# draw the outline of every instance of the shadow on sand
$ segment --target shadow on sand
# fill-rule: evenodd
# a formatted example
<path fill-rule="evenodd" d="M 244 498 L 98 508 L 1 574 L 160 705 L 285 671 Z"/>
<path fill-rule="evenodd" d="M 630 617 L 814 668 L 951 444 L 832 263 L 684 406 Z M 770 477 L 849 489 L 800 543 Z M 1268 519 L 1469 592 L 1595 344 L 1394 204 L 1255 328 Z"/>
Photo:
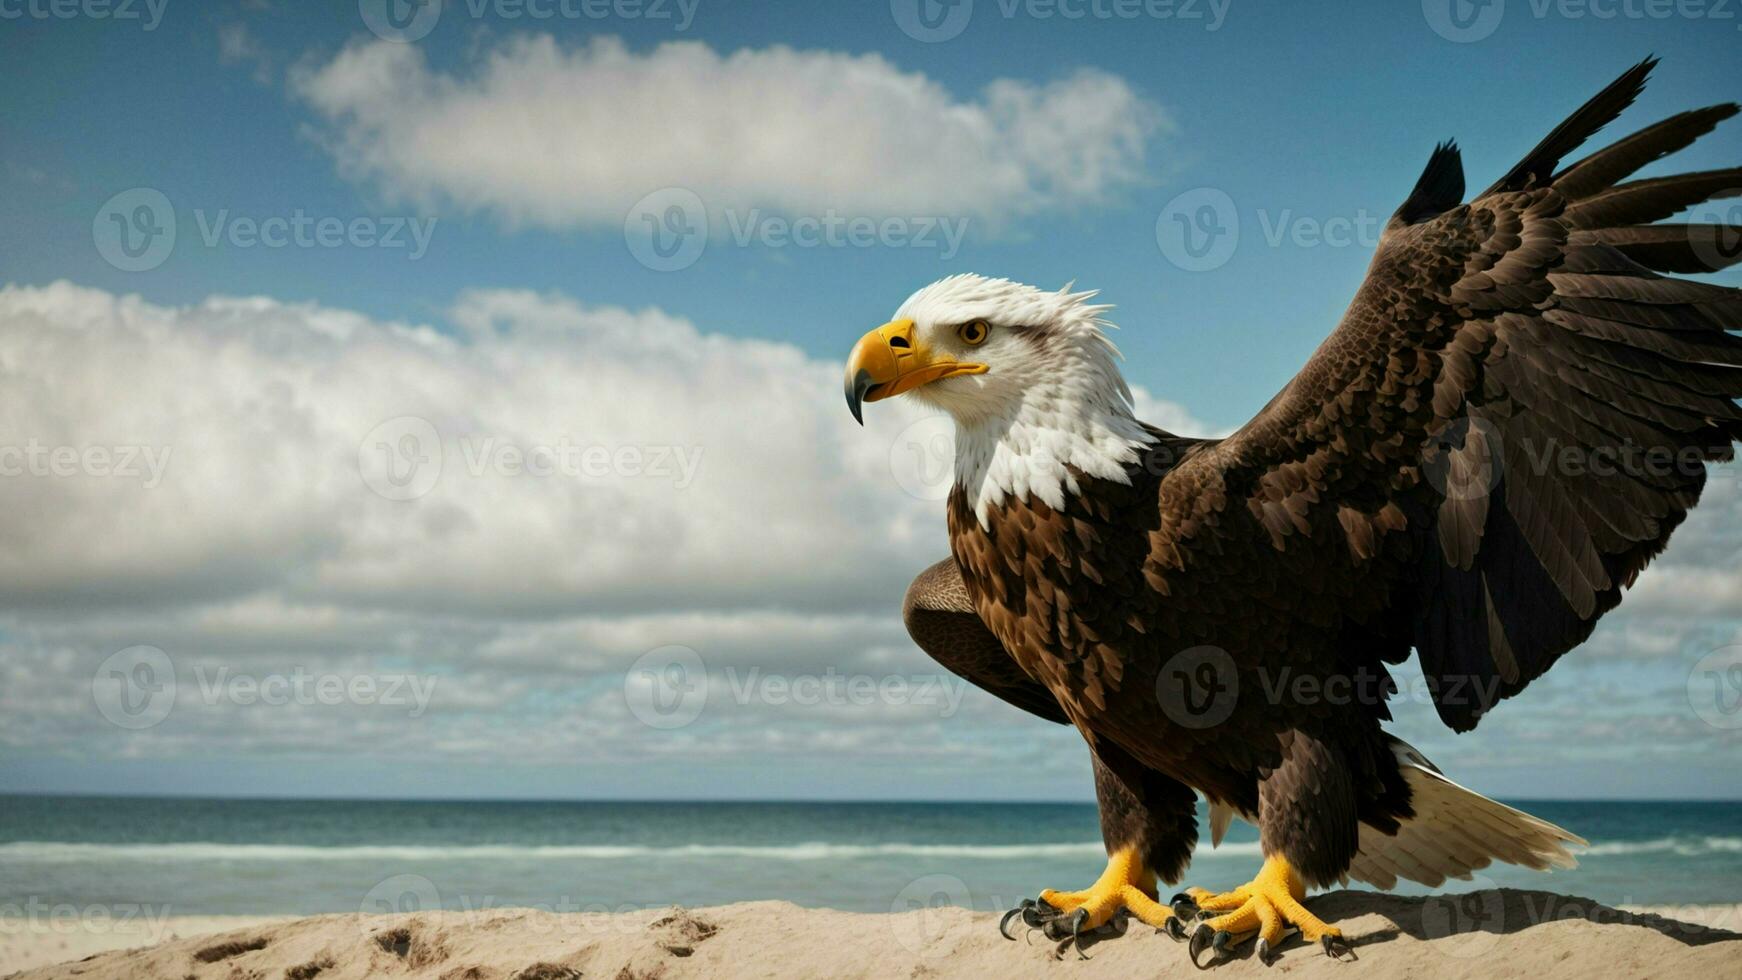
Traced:
<path fill-rule="evenodd" d="M 1491 889 L 1464 893 L 1418 897 L 1359 890 L 1334 891 L 1307 899 L 1309 909 L 1329 923 L 1342 925 L 1357 956 L 1364 947 L 1376 946 L 1406 935 L 1417 940 L 1449 945 L 1453 954 L 1480 955 L 1500 937 L 1520 933 L 1558 921 L 1576 920 L 1616 926 L 1649 929 L 1689 947 L 1742 940 L 1742 934 L 1728 929 L 1685 922 L 1655 914 L 1616 909 L 1591 899 L 1540 891 Z M 1109 928 L 1084 936 L 1085 950 L 1100 941 L 1125 933 L 1125 929 Z M 1244 937 L 1224 963 L 1251 958 L 1254 944 Z M 1279 951 L 1304 948 L 1298 937 L 1290 936 Z M 1386 921 L 1379 926 L 1354 921 L 1372 915 Z"/>

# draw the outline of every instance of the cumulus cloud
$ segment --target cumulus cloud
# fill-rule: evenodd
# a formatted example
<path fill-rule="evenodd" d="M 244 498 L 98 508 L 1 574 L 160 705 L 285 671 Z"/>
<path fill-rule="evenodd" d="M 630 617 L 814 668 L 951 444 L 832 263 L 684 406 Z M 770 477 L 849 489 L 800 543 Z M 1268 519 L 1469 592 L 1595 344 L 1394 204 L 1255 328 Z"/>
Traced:
<path fill-rule="evenodd" d="M 794 346 L 713 334 L 661 311 L 592 306 L 564 296 L 497 290 L 461 293 L 438 325 L 383 322 L 347 311 L 262 298 L 216 297 L 180 308 L 63 283 L 0 289 L 0 421 L 0 514 L 0 743 L 18 750 L 165 758 L 220 752 L 316 756 L 366 744 L 373 753 L 559 764 L 576 753 L 646 756 L 817 751 L 1015 756 L 985 736 L 1021 728 L 1025 747 L 1049 738 L 989 696 L 805 703 L 762 697 L 753 678 L 945 678 L 907 639 L 895 610 L 913 573 L 948 553 L 939 499 L 948 458 L 924 459 L 932 484 L 917 479 L 912 447 L 936 454 L 939 423 L 894 401 L 855 426 L 839 401 L 839 364 L 811 360 Z M 625 703 L 626 673 L 642 653 L 673 644 L 696 650 L 708 672 L 709 710 L 695 726 L 668 733 L 643 726 Z M 107 656 L 142 643 L 165 651 L 178 676 L 174 713 L 145 732 L 109 725 L 93 700 L 92 678 Z M 383 704 L 263 704 L 210 693 L 221 672 L 228 677 L 422 678 L 435 692 L 418 717 Z M 1176 405 L 1151 403 L 1160 416 L 1193 424 Z"/>
<path fill-rule="evenodd" d="M 304 65 L 292 87 L 321 117 L 323 137 L 345 174 L 432 207 L 448 205 L 495 214 L 511 224 L 558 228 L 620 224 L 637 201 L 652 191 L 676 185 L 695 192 L 714 210 L 761 208 L 802 215 L 970 217 L 994 225 L 1026 214 L 1096 201 L 1145 177 L 1149 139 L 1167 125 L 1163 111 L 1118 78 L 1096 70 L 1080 70 L 1043 85 L 999 79 L 972 100 L 960 100 L 924 74 L 902 71 L 882 57 L 776 47 L 721 53 L 697 42 L 669 43 L 638 53 L 611 36 L 566 48 L 548 35 L 524 35 L 498 42 L 459 72 L 432 69 L 421 47 L 383 42 L 353 44 L 324 64 Z"/>
<path fill-rule="evenodd" d="M 900 411 L 877 413 L 867 434 L 839 406 L 838 366 L 808 360 L 796 347 L 711 335 L 659 311 L 588 307 L 569 299 L 515 292 L 467 292 L 450 312 L 457 334 L 269 300 L 216 298 L 179 310 L 64 285 L 0 292 L 0 357 L 8 363 L 7 430 L 36 445 L 42 471 L 65 446 L 81 453 L 77 471 L 0 481 L 0 508 L 31 519 L 7 521 L 0 582 L 15 602 L 52 604 L 143 603 L 236 597 L 269 590 L 305 600 L 356 606 L 533 613 L 595 608 L 764 606 L 861 609 L 898 599 L 907 574 L 945 547 L 937 506 L 904 494 L 889 478 L 889 444 L 903 423 Z M 86 466 L 81 456 L 92 446 L 164 461 L 156 483 Z M 377 469 L 413 467 L 427 489 L 405 501 Z"/>

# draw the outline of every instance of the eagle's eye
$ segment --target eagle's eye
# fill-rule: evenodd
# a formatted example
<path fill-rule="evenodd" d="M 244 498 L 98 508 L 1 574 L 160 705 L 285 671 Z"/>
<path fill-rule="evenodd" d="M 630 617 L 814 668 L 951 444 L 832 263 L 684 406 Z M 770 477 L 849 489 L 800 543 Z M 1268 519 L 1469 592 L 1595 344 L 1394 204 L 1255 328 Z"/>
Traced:
<path fill-rule="evenodd" d="M 963 342 L 970 346 L 978 346 L 986 340 L 990 332 L 990 325 L 985 319 L 975 319 L 958 327 L 958 335 Z"/>

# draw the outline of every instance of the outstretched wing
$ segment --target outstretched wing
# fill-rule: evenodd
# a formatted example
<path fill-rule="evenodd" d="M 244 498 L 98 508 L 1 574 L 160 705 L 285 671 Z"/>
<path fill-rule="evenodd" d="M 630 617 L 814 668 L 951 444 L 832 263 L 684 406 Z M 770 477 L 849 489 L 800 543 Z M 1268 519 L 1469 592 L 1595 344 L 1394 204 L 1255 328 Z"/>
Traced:
<path fill-rule="evenodd" d="M 1232 608 L 1244 594 L 1357 645 L 1334 653 L 1341 663 L 1400 659 L 1416 647 L 1443 719 L 1456 730 L 1471 729 L 1495 701 L 1516 694 L 1591 632 L 1699 499 L 1708 462 L 1728 460 L 1742 429 L 1742 341 L 1725 332 L 1742 328 L 1742 291 L 1658 274 L 1714 270 L 1742 259 L 1735 228 L 1654 223 L 1710 198 L 1742 194 L 1742 168 L 1621 182 L 1644 165 L 1686 146 L 1738 111 L 1730 104 L 1682 113 L 1557 171 L 1560 159 L 1633 102 L 1654 62 L 1647 59 L 1582 107 L 1496 184 L 1466 206 L 1456 147 L 1438 147 L 1410 198 L 1388 224 L 1365 281 L 1338 327 L 1285 390 L 1239 432 L 1170 473 L 1161 486 L 1162 516 L 1146 571 L 1158 590 Z"/>
<path fill-rule="evenodd" d="M 1065 724 L 1069 721 L 1050 691 L 1027 676 L 981 620 L 967 592 L 954 558 L 939 562 L 920 573 L 907 590 L 903 605 L 903 619 L 912 638 L 925 652 L 946 669 L 1003 700 L 1047 720 Z"/>

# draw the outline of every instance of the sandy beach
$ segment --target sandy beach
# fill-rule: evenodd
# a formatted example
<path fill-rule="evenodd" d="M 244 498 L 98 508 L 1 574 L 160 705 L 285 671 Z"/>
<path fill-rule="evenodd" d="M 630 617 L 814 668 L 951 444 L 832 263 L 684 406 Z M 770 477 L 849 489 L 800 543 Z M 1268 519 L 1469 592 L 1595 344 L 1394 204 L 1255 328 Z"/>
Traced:
<path fill-rule="evenodd" d="M 584 976 L 631 980 L 794 976 L 1071 978 L 1196 975 L 1182 946 L 1142 926 L 1095 938 L 1084 960 L 1035 934 L 1010 942 L 997 935 L 997 915 L 951 907 L 884 915 L 807 909 L 780 902 L 755 902 L 692 910 L 672 909 L 616 914 L 562 914 L 525 910 L 320 916 L 300 919 L 184 918 L 94 928 L 8 930 L 0 947 L 0 974 L 39 980 L 76 977 L 82 980 L 200 980 L 237 977 L 339 980 L 376 976 L 447 980 L 562 980 Z M 1546 892 L 1493 890 L 1426 900 L 1358 891 L 1334 892 L 1311 900 L 1316 911 L 1339 922 L 1356 947 L 1360 964 L 1340 964 L 1291 939 L 1275 968 L 1292 976 L 1575 977 L 1742 976 L 1742 905 L 1620 909 Z M 1267 975 L 1245 945 L 1223 971 Z"/>

